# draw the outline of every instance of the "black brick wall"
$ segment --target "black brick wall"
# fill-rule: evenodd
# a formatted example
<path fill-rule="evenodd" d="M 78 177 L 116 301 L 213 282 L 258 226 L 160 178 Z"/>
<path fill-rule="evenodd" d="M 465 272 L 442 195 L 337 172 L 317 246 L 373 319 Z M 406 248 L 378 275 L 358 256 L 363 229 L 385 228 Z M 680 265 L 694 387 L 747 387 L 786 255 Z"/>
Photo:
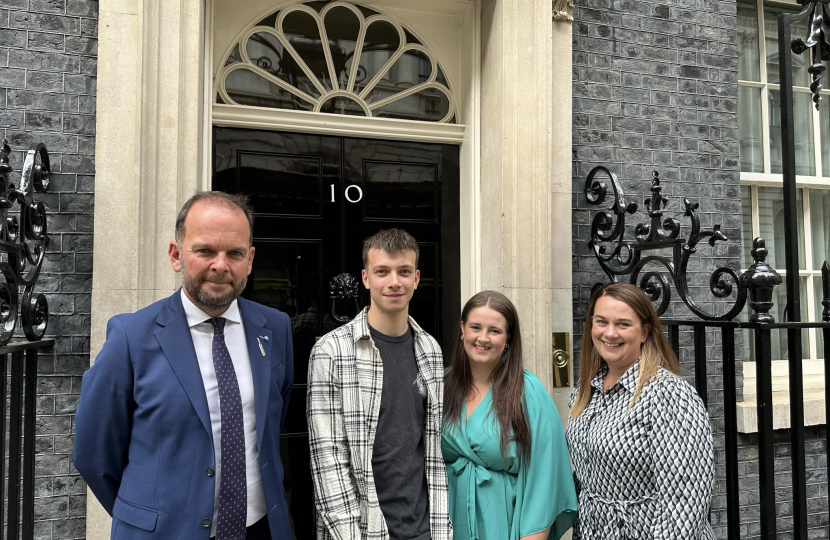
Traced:
<path fill-rule="evenodd" d="M 808 537 L 812 540 L 828 539 L 828 500 L 826 466 L 826 426 L 805 427 L 805 456 L 807 471 L 806 483 L 807 487 Z M 739 475 L 741 487 L 740 511 L 742 520 L 741 533 L 742 540 L 757 540 L 761 538 L 760 523 L 760 509 L 758 455 L 758 438 L 756 434 L 739 435 L 740 455 Z M 793 525 L 790 430 L 780 430 L 775 432 L 774 438 L 776 505 L 776 519 L 779 538 L 792 538 Z"/>
<path fill-rule="evenodd" d="M 586 0 L 575 3 L 573 34 L 573 224 L 574 340 L 578 355 L 581 330 L 593 284 L 608 281 L 587 245 L 593 215 L 601 208 L 588 205 L 583 193 L 586 176 L 595 165 L 606 165 L 618 175 L 629 200 L 639 203 L 639 213 L 626 221 L 631 225 L 647 221 L 642 200 L 649 192 L 651 171 L 657 169 L 663 182 L 663 193 L 670 201 L 664 216 L 680 219 L 683 237 L 688 236 L 689 220 L 683 216 L 683 197 L 701 205 L 698 211 L 703 229 L 719 223 L 730 242 L 711 248 L 701 244 L 689 267 L 692 296 L 708 311 L 723 312 L 724 305 L 715 301 L 708 290 L 709 274 L 720 265 L 740 271 L 740 184 L 737 103 L 737 50 L 736 1 L 732 0 L 678 0 L 672 3 L 644 0 Z M 709 412 L 715 435 L 716 486 L 710 518 L 718 538 L 726 538 L 722 357 L 720 335 L 709 330 L 707 338 Z M 826 457 L 822 428 L 808 428 L 807 453 L 811 538 L 827 538 L 827 532 L 815 528 L 827 524 Z M 742 538 L 754 538 L 758 528 L 757 436 L 740 436 Z M 792 530 L 791 503 L 787 503 L 790 468 L 785 431 L 777 434 L 777 459 L 780 531 Z M 680 361 L 684 374 L 694 374 L 692 338 L 682 332 Z M 675 297 L 667 315 L 685 319 L 694 316 Z M 737 364 L 739 395 L 742 383 L 742 364 Z M 739 360 L 741 336 L 737 336 Z"/>
<path fill-rule="evenodd" d="M 716 308 L 708 291 L 708 272 L 721 265 L 740 271 L 740 192 L 738 163 L 736 6 L 733 0 L 681 0 L 675 5 L 643 0 L 587 0 L 576 4 L 573 36 L 574 284 L 576 331 L 578 335 L 593 283 L 607 280 L 587 246 L 593 214 L 601 208 L 588 205 L 583 194 L 586 175 L 595 165 L 606 165 L 618 175 L 628 198 L 639 204 L 638 214 L 628 217 L 628 225 L 647 221 L 643 200 L 649 193 L 652 170 L 659 171 L 664 195 L 670 200 L 664 216 L 677 218 L 683 227 L 681 236 L 687 236 L 689 220 L 683 216 L 685 197 L 700 205 L 697 212 L 704 230 L 718 223 L 731 242 L 711 248 L 703 242 L 689 265 L 693 297 L 709 312 Z M 668 313 L 684 317 L 690 312 L 673 304 Z"/>
<path fill-rule="evenodd" d="M 679 0 L 671 4 L 638 0 L 587 0 L 577 3 L 573 27 L 574 281 L 575 342 L 577 346 L 591 285 L 606 279 L 586 248 L 591 214 L 582 194 L 586 173 L 596 164 L 608 165 L 619 175 L 626 190 L 641 205 L 652 169 L 658 169 L 671 203 L 666 213 L 682 220 L 682 196 L 700 203 L 703 227 L 719 223 L 732 240 L 728 246 L 700 250 L 700 270 L 727 264 L 739 268 L 740 211 L 737 128 L 737 62 L 735 2 L 728 0 Z M 39 368 L 36 485 L 36 537 L 40 539 L 84 538 L 86 491 L 70 460 L 74 414 L 80 387 L 80 376 L 89 364 L 90 302 L 91 290 L 98 1 L 94 0 L 0 0 L 0 135 L 8 138 L 13 150 L 11 163 L 19 171 L 27 145 L 43 141 L 51 152 L 54 174 L 49 194 L 42 197 L 50 214 L 49 228 L 52 241 L 38 289 L 48 294 L 52 319 L 49 334 L 57 338 L 55 350 L 43 355 Z M 712 519 L 720 538 L 725 538 L 723 485 L 722 399 L 717 336 L 710 336 L 710 411 L 715 428 L 719 494 L 714 499 Z M 827 491 L 820 486 L 826 461 L 824 427 L 808 429 L 808 488 L 811 526 L 827 522 L 817 509 L 827 508 Z M 757 464 L 756 437 L 741 436 L 742 533 L 753 537 L 757 528 Z M 787 432 L 780 432 L 776 448 L 783 497 L 786 493 L 788 461 Z M 690 373 L 690 338 L 684 335 L 681 358 L 686 372 Z M 788 504 L 779 504 L 780 523 L 787 524 Z M 708 272 L 693 277 L 695 286 L 706 282 Z M 696 298 L 705 298 L 705 288 L 696 287 Z"/>
<path fill-rule="evenodd" d="M 71 462 L 73 425 L 82 374 L 89 365 L 89 352 L 94 184 L 95 102 L 97 57 L 98 0 L 0 0 L 0 135 L 7 138 L 12 149 L 13 182 L 17 182 L 25 151 L 32 143 L 43 142 L 49 150 L 54 173 L 48 194 L 37 197 L 45 202 L 49 216 L 48 228 L 51 240 L 38 289 L 48 295 L 51 317 L 48 335 L 57 338 L 56 347 L 40 357 L 37 406 L 35 537 L 39 539 L 72 539 L 85 537 L 86 488 Z"/>

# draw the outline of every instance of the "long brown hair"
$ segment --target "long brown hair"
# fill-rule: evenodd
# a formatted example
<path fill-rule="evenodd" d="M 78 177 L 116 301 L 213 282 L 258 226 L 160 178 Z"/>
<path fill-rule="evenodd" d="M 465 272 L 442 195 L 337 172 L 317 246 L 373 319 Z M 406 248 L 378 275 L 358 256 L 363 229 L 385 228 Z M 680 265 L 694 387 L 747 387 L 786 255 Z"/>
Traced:
<path fill-rule="evenodd" d="M 575 418 L 582 413 L 590 401 L 592 392 L 591 381 L 605 363 L 595 348 L 591 337 L 594 312 L 597 300 L 606 295 L 627 304 L 633 310 L 643 326 L 650 327 L 646 341 L 642 344 L 640 357 L 639 374 L 635 392 L 629 407 L 633 407 L 645 386 L 654 378 L 659 368 L 663 367 L 676 375 L 680 375 L 679 362 L 663 332 L 658 316 L 651 302 L 642 290 L 631 284 L 619 283 L 611 283 L 600 286 L 593 294 L 583 328 L 579 370 L 580 371 L 578 392 L 570 413 L 571 418 Z"/>
<path fill-rule="evenodd" d="M 493 291 L 482 291 L 473 296 L 463 308 L 452 358 L 451 368 L 445 377 L 444 388 L 444 420 L 446 424 L 457 427 L 460 423 L 463 407 L 472 388 L 472 376 L 468 357 L 461 339 L 461 327 L 468 319 L 470 312 L 474 309 L 486 306 L 501 314 L 507 322 L 507 346 L 500 362 L 490 375 L 491 387 L 492 407 L 490 412 L 494 412 L 500 424 L 500 448 L 502 455 L 506 458 L 510 442 L 515 440 L 525 461 L 530 458 L 530 430 L 523 408 L 524 376 L 520 325 L 517 311 L 512 302 L 503 294 Z"/>

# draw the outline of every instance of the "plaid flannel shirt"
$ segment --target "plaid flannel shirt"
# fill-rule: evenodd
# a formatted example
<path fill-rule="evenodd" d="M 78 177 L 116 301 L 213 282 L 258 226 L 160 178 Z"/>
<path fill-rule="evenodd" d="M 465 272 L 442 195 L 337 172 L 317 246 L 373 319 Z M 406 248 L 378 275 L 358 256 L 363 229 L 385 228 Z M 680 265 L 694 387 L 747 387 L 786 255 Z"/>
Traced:
<path fill-rule="evenodd" d="M 380 410 L 383 376 L 383 363 L 370 335 L 366 308 L 351 322 L 325 335 L 312 349 L 308 371 L 307 413 L 317 516 L 317 538 L 321 540 L 389 540 L 385 519 L 379 505 L 372 469 L 373 444 Z M 424 431 L 425 469 L 428 486 L 431 536 L 433 540 L 452 540 L 452 526 L 449 518 L 446 470 L 441 451 L 441 433 L 443 398 L 443 369 L 441 349 L 435 339 L 422 329 L 410 317 L 409 322 L 414 332 L 415 354 L 420 375 L 427 386 L 427 399 Z"/>

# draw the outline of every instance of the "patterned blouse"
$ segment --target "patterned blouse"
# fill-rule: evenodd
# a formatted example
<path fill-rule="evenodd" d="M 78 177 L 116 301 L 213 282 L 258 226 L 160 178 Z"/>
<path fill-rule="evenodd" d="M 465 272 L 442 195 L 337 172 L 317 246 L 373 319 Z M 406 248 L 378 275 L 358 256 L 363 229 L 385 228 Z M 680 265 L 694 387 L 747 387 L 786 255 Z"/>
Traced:
<path fill-rule="evenodd" d="M 639 360 L 610 388 L 603 393 L 602 386 L 608 367 L 603 367 L 592 380 L 592 398 L 580 417 L 568 419 L 566 436 L 573 465 L 579 508 L 579 520 L 574 529 L 573 539 L 592 540 L 636 539 L 643 540 L 714 540 L 708 516 L 714 476 L 712 438 L 708 415 L 695 389 L 684 380 L 661 368 L 654 380 L 645 386 L 633 408 L 628 410 L 636 386 L 639 370 Z M 571 398 L 571 406 L 576 397 L 576 389 Z"/>

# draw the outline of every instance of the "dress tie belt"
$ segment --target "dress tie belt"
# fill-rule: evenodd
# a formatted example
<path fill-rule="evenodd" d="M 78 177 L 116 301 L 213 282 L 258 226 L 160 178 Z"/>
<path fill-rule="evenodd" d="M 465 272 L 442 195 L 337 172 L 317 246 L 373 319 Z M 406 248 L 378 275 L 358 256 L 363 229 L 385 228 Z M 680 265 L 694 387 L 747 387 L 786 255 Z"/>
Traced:
<path fill-rule="evenodd" d="M 451 467 L 460 480 L 466 475 L 468 495 L 467 498 L 467 514 L 469 531 L 471 540 L 479 540 L 478 531 L 478 527 L 475 508 L 477 487 L 482 485 L 491 480 L 492 476 L 489 470 L 466 457 L 462 456 L 450 465 Z"/>
<path fill-rule="evenodd" d="M 581 494 L 589 500 L 612 508 L 617 519 L 617 523 L 624 538 L 636 539 L 638 536 L 630 519 L 630 516 L 628 511 L 631 506 L 640 505 L 657 499 L 654 495 L 648 495 L 636 499 L 628 500 L 607 499 L 589 491 L 582 489 Z"/>

